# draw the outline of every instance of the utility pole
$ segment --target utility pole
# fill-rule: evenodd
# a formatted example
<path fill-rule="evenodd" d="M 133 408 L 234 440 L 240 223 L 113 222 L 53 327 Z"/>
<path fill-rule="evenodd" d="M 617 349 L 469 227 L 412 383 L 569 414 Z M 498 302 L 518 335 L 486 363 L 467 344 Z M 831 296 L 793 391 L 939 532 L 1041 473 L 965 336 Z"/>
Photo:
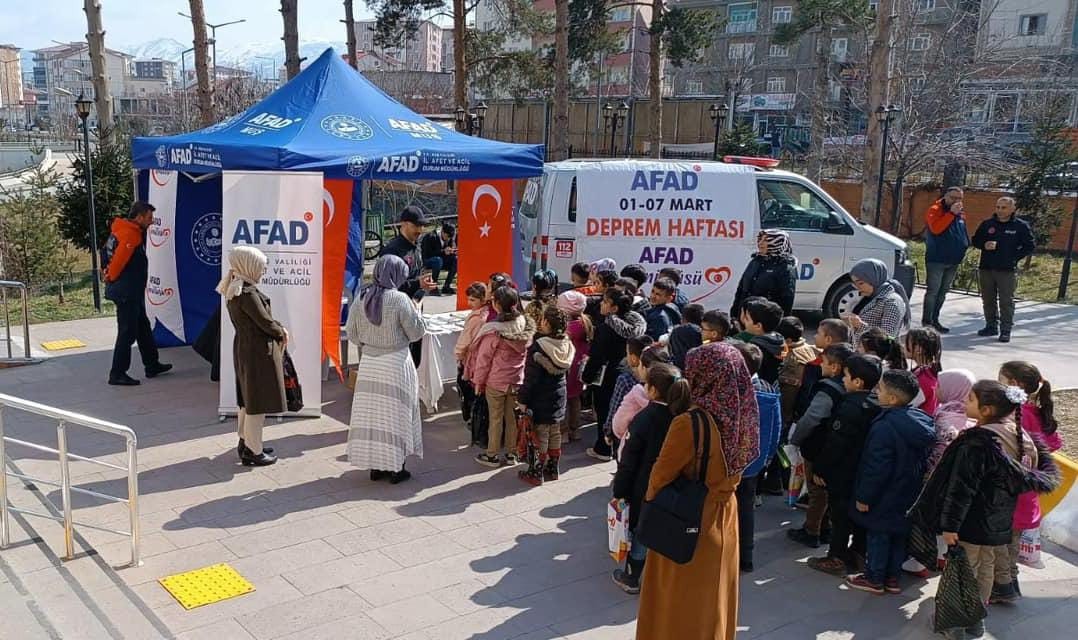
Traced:
<path fill-rule="evenodd" d="M 882 193 L 877 193 L 882 189 L 881 174 L 883 147 L 881 138 L 884 122 L 873 116 L 890 103 L 890 70 L 891 53 L 894 45 L 893 22 L 897 18 L 896 11 L 898 0 L 880 0 L 877 8 L 876 35 L 871 51 L 869 63 L 869 83 L 866 110 L 868 116 L 864 154 L 860 220 L 869 220 L 875 225 L 879 225 L 879 207 L 875 205 L 882 197 Z"/>

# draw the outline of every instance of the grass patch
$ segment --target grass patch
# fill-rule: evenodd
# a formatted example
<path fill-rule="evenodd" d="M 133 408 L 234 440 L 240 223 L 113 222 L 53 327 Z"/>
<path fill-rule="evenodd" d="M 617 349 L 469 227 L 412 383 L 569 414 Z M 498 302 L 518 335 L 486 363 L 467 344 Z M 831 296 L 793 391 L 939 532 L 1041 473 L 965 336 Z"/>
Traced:
<path fill-rule="evenodd" d="M 1059 282 L 1064 258 L 1061 256 L 1046 252 L 1035 254 L 1029 268 L 1019 270 L 1017 295 L 1019 299 L 1047 302 L 1062 302 L 1070 304 L 1078 304 L 1078 264 L 1073 264 L 1067 298 L 1062 301 L 1057 300 Z M 979 294 L 978 277 L 978 264 L 981 251 L 971 248 L 966 254 L 964 262 L 960 266 L 952 289 L 973 294 Z M 926 275 L 925 262 L 925 243 L 920 240 L 907 240 L 910 258 L 916 266 L 918 284 L 924 284 Z"/>
<path fill-rule="evenodd" d="M 59 303 L 59 285 L 44 287 L 37 291 L 32 291 L 29 296 L 29 320 L 31 324 L 77 320 L 102 316 L 115 316 L 115 308 L 113 303 L 102 298 L 102 310 L 100 315 L 93 308 L 92 283 L 92 275 L 87 272 L 64 285 L 64 303 Z M 21 300 L 9 290 L 7 299 L 10 307 L 13 334 L 22 321 L 22 307 Z M 6 320 L 0 316 L 0 327 Z M 102 296 L 104 295 L 104 285 L 101 286 Z"/>
<path fill-rule="evenodd" d="M 1062 451 L 1073 460 L 1078 460 L 1078 388 L 1068 390 L 1061 390 L 1053 392 L 1053 399 L 1055 406 L 1055 416 L 1059 424 L 1058 431 L 1063 441 Z"/>

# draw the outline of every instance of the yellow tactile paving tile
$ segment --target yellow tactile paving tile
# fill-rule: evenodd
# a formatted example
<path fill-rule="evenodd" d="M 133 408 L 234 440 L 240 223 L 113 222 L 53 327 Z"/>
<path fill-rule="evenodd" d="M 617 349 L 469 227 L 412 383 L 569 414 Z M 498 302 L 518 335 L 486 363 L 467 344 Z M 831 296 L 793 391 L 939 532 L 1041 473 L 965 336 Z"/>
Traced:
<path fill-rule="evenodd" d="M 222 563 L 159 579 L 159 583 L 186 609 L 192 609 L 255 591 L 255 587 L 227 564 Z"/>

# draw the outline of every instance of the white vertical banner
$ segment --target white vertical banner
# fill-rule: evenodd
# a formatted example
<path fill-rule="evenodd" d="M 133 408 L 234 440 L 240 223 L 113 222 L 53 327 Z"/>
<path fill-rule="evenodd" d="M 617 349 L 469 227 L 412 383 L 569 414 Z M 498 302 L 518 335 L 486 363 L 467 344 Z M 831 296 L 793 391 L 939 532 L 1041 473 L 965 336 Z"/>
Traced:
<path fill-rule="evenodd" d="M 262 250 L 268 257 L 267 270 L 258 288 L 271 299 L 273 317 L 289 331 L 290 340 L 287 348 L 294 362 L 302 389 L 304 405 L 301 415 L 321 415 L 321 319 L 322 315 L 323 175 L 316 172 L 260 172 L 224 171 L 222 177 L 222 226 L 223 234 L 222 271 L 228 271 L 228 253 L 234 245 L 250 245 Z M 226 309 L 222 311 L 221 344 L 220 413 L 224 415 L 237 413 L 233 349 L 234 329 Z"/>
<path fill-rule="evenodd" d="M 175 171 L 151 170 L 149 174 L 148 202 L 155 207 L 154 220 L 147 230 L 146 247 L 148 262 L 148 281 L 146 291 L 146 309 L 151 326 L 161 325 L 170 332 L 182 343 L 186 342 L 176 263 L 176 211 L 178 175 Z"/>

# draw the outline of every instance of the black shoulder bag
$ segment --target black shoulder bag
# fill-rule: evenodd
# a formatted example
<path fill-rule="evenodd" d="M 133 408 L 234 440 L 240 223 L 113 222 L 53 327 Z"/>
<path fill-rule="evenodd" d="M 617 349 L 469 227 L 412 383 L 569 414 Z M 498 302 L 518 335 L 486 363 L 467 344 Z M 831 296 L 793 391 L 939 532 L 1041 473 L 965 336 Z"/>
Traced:
<path fill-rule="evenodd" d="M 700 411 L 691 411 L 694 448 L 694 460 L 700 449 L 700 432 L 703 431 L 703 447 L 701 459 L 695 480 L 681 475 L 658 492 L 653 500 L 643 504 L 636 532 L 643 545 L 679 564 L 686 564 L 692 560 L 698 542 L 703 511 L 708 491 L 706 482 L 711 440 L 710 426 Z"/>

